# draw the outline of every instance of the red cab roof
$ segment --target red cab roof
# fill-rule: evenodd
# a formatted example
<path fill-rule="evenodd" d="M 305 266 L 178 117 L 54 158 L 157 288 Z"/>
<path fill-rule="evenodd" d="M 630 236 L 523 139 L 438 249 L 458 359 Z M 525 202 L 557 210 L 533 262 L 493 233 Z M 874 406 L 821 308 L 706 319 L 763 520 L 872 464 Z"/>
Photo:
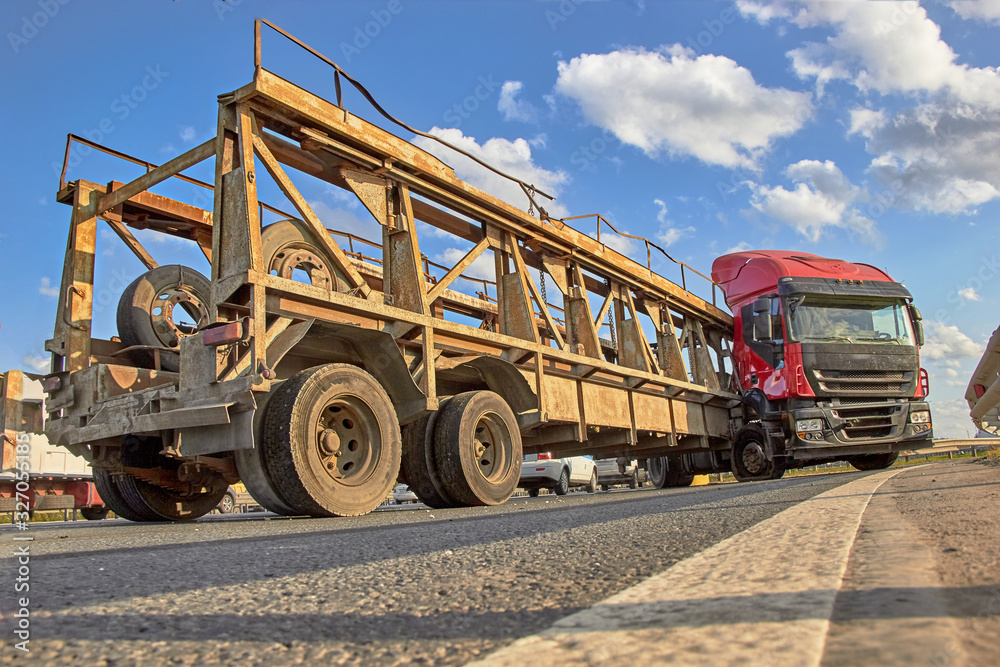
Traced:
<path fill-rule="evenodd" d="M 711 277 L 725 292 L 727 304 L 731 307 L 762 295 L 776 292 L 779 279 L 786 276 L 808 278 L 826 278 L 870 281 L 893 281 L 886 273 L 870 265 L 847 262 L 843 260 L 827 258 L 808 253 L 788 251 L 762 250 L 733 253 L 719 257 L 713 263 Z"/>

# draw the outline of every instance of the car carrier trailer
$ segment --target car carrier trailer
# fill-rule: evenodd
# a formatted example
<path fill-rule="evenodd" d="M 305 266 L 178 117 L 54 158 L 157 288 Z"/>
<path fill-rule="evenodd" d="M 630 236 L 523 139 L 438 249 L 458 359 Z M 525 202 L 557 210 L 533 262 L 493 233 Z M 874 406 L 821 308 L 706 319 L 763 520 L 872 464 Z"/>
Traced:
<path fill-rule="evenodd" d="M 188 520 L 213 509 L 231 483 L 241 480 L 261 506 L 284 515 L 357 515 L 374 509 L 400 478 L 433 508 L 503 503 L 516 488 L 523 453 L 659 459 L 699 452 L 725 464 L 744 421 L 745 406 L 731 375 L 732 316 L 716 305 L 716 284 L 678 261 L 680 285 L 652 271 L 652 255 L 663 251 L 647 239 L 645 266 L 601 243 L 602 217 L 594 239 L 544 212 L 545 193 L 514 178 L 524 191 L 527 212 L 471 186 L 436 156 L 345 109 L 342 84 L 355 86 L 390 126 L 439 142 L 391 117 L 358 82 L 325 57 L 267 21 L 256 21 L 254 80 L 219 98 L 217 136 L 129 182 L 99 183 L 61 178 L 58 200 L 73 207 L 51 354 L 45 430 L 50 440 L 91 461 L 101 497 L 118 515 L 135 520 Z M 117 313 L 118 336 L 104 340 L 91 335 L 99 221 L 106 223 L 149 270 L 124 290 Z M 381 227 L 382 241 L 353 250 L 358 239 L 325 229 L 289 171 L 352 192 Z M 331 65 L 338 99 L 330 102 L 265 69 L 261 53 L 261 27 L 267 26 Z M 131 229 L 146 229 L 195 241 L 212 266 L 208 277 L 181 265 L 159 265 Z M 422 223 L 470 248 L 454 267 L 434 267 L 422 255 Z M 181 179 L 212 191 L 212 210 L 149 191 L 168 179 Z M 490 256 L 496 277 L 473 295 L 459 288 L 471 264 Z M 290 204 L 291 215 L 258 200 L 260 179 L 272 179 Z M 180 173 L 205 160 L 215 160 L 215 183 L 202 183 Z M 711 291 L 710 301 L 691 293 L 687 282 L 700 276 Z M 184 309 L 192 326 L 178 321 Z"/>

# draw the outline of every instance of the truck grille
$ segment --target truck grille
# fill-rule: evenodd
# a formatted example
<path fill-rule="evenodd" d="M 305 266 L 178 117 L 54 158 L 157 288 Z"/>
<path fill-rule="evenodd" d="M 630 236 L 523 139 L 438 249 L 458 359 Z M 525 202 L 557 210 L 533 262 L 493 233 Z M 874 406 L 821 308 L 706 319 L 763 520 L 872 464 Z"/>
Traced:
<path fill-rule="evenodd" d="M 855 439 L 889 437 L 893 430 L 892 418 L 901 408 L 897 406 L 870 406 L 868 407 L 838 407 L 833 409 L 832 413 L 835 418 L 845 420 L 846 424 L 842 432 L 845 439 Z"/>
<path fill-rule="evenodd" d="M 913 371 L 874 371 L 814 370 L 820 389 L 831 394 L 852 394 L 865 393 L 877 395 L 900 395 L 912 393 L 912 384 L 914 375 Z"/>

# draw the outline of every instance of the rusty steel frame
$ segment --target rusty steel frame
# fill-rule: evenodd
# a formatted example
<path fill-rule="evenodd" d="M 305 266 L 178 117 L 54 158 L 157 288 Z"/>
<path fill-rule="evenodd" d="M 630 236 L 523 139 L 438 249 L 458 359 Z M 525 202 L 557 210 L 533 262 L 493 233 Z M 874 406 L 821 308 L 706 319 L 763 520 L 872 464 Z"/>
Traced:
<path fill-rule="evenodd" d="M 254 447 L 253 414 L 261 398 L 283 377 L 318 363 L 345 362 L 362 366 L 386 387 L 402 424 L 438 408 L 440 397 L 484 387 L 503 395 L 517 416 L 526 452 L 642 457 L 694 451 L 727 450 L 740 412 L 740 397 L 730 392 L 725 362 L 731 348 L 732 320 L 728 313 L 598 241 L 541 211 L 537 218 L 464 182 L 440 159 L 377 126 L 263 68 L 260 57 L 260 26 L 257 22 L 254 81 L 220 98 L 217 136 L 162 165 L 145 164 L 147 173 L 128 183 L 61 182 L 58 200 L 73 206 L 54 334 L 45 346 L 53 355 L 47 382 L 48 438 L 103 466 L 124 433 L 161 435 L 170 455 L 189 458 Z M 194 240 L 211 263 L 210 315 L 218 323 L 239 323 L 247 332 L 240 343 L 210 348 L 199 332 L 182 340 L 180 374 L 130 365 L 121 342 L 91 338 L 98 219 L 105 221 L 148 268 L 157 264 L 128 228 L 145 228 Z M 272 178 L 296 211 L 293 221 L 347 286 L 340 292 L 272 275 L 262 249 L 262 205 L 256 192 L 261 176 Z M 354 193 L 382 228 L 381 259 L 353 252 L 353 239 L 326 229 L 290 178 L 288 168 Z M 154 194 L 150 188 L 211 157 L 215 162 L 215 186 L 182 177 L 215 191 L 212 211 Z M 438 278 L 421 254 L 417 220 L 473 244 L 464 258 Z M 481 255 L 493 252 L 496 277 L 475 297 L 448 289 Z M 531 269 L 556 286 L 563 299 L 562 318 L 556 318 Z M 640 314 L 653 322 L 656 340 L 651 346 L 640 323 Z M 449 312 L 481 320 L 479 327 L 447 319 Z M 599 334 L 609 318 L 610 341 Z M 337 239 L 347 237 L 351 250 L 342 249 Z"/>

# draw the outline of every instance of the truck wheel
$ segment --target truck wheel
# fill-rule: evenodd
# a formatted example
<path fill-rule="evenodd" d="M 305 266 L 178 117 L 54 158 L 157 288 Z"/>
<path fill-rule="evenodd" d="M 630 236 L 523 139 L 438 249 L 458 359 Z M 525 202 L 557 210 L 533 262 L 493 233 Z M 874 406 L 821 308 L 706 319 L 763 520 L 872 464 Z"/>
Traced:
<path fill-rule="evenodd" d="M 284 516 L 292 516 L 299 515 L 280 494 L 269 478 L 264 462 L 265 450 L 262 429 L 269 402 L 278 388 L 272 385 L 272 389 L 259 402 L 254 417 L 255 446 L 250 449 L 242 449 L 234 451 L 234 460 L 237 471 L 248 492 L 255 501 L 266 510 Z"/>
<path fill-rule="evenodd" d="M 108 516 L 110 509 L 106 505 L 101 507 L 85 507 L 80 509 L 81 515 L 87 520 L 95 521 L 104 519 Z"/>
<path fill-rule="evenodd" d="M 143 345 L 169 348 L 173 351 L 159 353 L 161 369 L 177 372 L 180 366 L 179 349 L 181 339 L 191 334 L 208 322 L 207 305 L 210 301 L 211 287 L 207 279 L 196 270 L 179 265 L 164 265 L 144 273 L 128 286 L 119 301 L 116 318 L 120 339 L 126 346 Z M 153 350 L 135 350 L 129 354 L 135 363 L 152 367 L 155 361 Z"/>
<path fill-rule="evenodd" d="M 207 491 L 189 491 L 157 485 L 147 481 L 134 474 L 126 473 L 117 478 L 118 486 L 124 499 L 134 508 L 140 508 L 154 516 L 153 521 L 192 521 L 212 511 L 226 493 L 228 486 L 219 474 L 206 472 L 205 477 L 192 487 L 211 489 Z M 142 441 L 137 438 L 126 437 L 122 453 L 122 462 L 126 468 L 147 469 L 158 474 L 169 474 L 177 470 L 178 462 L 159 455 L 161 444 L 157 439 L 155 444 Z M 175 476 L 170 481 L 178 481 Z"/>
<path fill-rule="evenodd" d="M 638 470 L 633 470 L 633 472 L 628 485 L 630 489 L 636 489 L 639 487 L 638 474 Z"/>
<path fill-rule="evenodd" d="M 402 443 L 401 476 L 406 483 L 416 494 L 423 504 L 436 509 L 454 507 L 458 506 L 446 493 L 435 463 L 434 446 L 433 438 L 437 419 L 446 404 L 443 402 L 438 410 L 411 423 L 402 428 Z"/>
<path fill-rule="evenodd" d="M 111 509 L 118 517 L 135 522 L 161 521 L 163 519 L 154 514 L 142 505 L 134 507 L 123 495 L 110 471 L 102 468 L 93 468 L 93 478 L 96 490 L 107 507 Z"/>
<path fill-rule="evenodd" d="M 567 495 L 570 487 L 569 470 L 564 468 L 561 472 L 560 477 L 554 489 L 556 494 L 562 496 Z"/>
<path fill-rule="evenodd" d="M 530 498 L 531 497 L 538 497 L 540 493 L 540 490 L 536 488 L 537 489 L 529 489 L 527 492 Z"/>
<path fill-rule="evenodd" d="M 666 457 L 655 457 L 646 460 L 647 477 L 654 488 L 661 489 L 666 488 L 667 484 L 667 464 Z"/>
<path fill-rule="evenodd" d="M 280 386 L 271 400 L 264 419 L 263 438 L 266 453 L 263 459 L 271 482 L 296 511 L 314 516 L 354 516 L 368 513 L 378 507 L 394 488 L 400 468 L 401 440 L 395 409 L 384 389 L 370 374 L 355 366 L 344 364 L 328 364 L 301 371 Z"/>
<path fill-rule="evenodd" d="M 494 392 L 484 390 L 463 393 L 452 398 L 441 412 L 435 428 L 435 460 L 446 495 L 465 506 L 497 505 L 505 502 L 513 493 L 519 483 L 522 457 L 521 435 L 513 412 L 504 399 Z"/>
<path fill-rule="evenodd" d="M 885 469 L 891 467 L 898 457 L 898 452 L 881 454 L 865 455 L 853 456 L 846 461 L 858 470 L 863 471 L 867 471 Z"/>
<path fill-rule="evenodd" d="M 739 482 L 779 479 L 784 475 L 786 464 L 783 458 L 775 457 L 769 461 L 766 455 L 766 436 L 763 428 L 756 424 L 749 424 L 740 429 L 733 445 L 731 453 L 731 468 L 734 476 Z"/>
<path fill-rule="evenodd" d="M 596 470 L 592 473 L 591 479 L 586 488 L 587 493 L 596 493 L 598 487 L 597 480 L 597 475 Z"/>
<path fill-rule="evenodd" d="M 269 224 L 262 229 L 262 253 L 268 273 L 281 277 L 305 282 L 314 286 L 332 291 L 343 292 L 348 291 L 348 283 L 332 261 L 317 244 L 310 233 L 289 219 Z"/>

